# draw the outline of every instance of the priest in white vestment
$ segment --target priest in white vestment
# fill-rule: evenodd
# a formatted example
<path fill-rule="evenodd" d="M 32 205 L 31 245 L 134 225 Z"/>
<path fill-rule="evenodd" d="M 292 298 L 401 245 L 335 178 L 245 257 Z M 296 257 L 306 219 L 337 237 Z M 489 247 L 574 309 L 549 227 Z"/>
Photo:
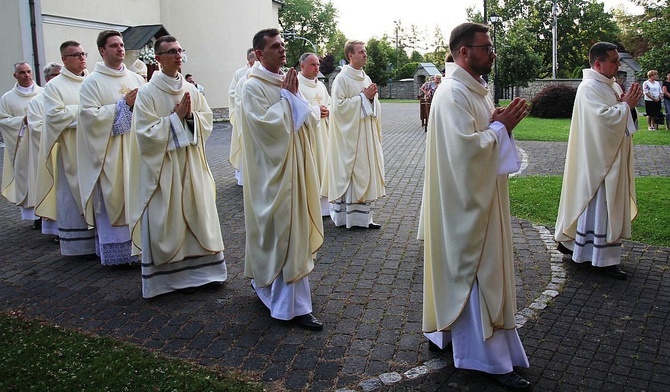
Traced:
<path fill-rule="evenodd" d="M 560 251 L 571 256 L 573 261 L 580 263 L 589 262 L 605 274 L 618 279 L 625 279 L 627 274 L 620 268 L 622 239 L 631 237 L 631 221 L 637 216 L 633 155 L 632 135 L 637 129 L 637 113 L 635 107 L 642 94 L 639 84 L 633 83 L 625 94 L 615 80 L 621 60 L 615 44 L 598 42 L 591 47 L 589 57 L 591 68 L 583 70 L 583 80 L 578 88 L 574 106 L 568 143 L 561 195 L 556 225 L 555 236 Z"/>
<path fill-rule="evenodd" d="M 316 123 L 310 104 L 299 94 L 297 72 L 292 68 L 284 75 L 279 68 L 286 63 L 284 44 L 277 29 L 260 30 L 254 37 L 253 44 L 260 66 L 251 68 L 248 79 L 243 86 L 241 112 L 243 116 L 244 180 L 243 190 L 246 233 L 245 260 L 245 276 L 252 279 L 252 285 L 258 296 L 270 311 L 271 317 L 281 320 L 291 320 L 301 327 L 311 330 L 323 330 L 323 324 L 312 313 L 312 303 L 308 276 L 314 268 L 316 252 L 323 242 L 323 227 L 319 203 L 318 175 L 310 138 Z"/>
<path fill-rule="evenodd" d="M 380 225 L 374 222 L 373 216 L 374 202 L 385 195 L 384 162 L 383 156 L 380 113 L 381 109 L 377 94 L 377 87 L 365 73 L 363 67 L 368 59 L 364 43 L 360 41 L 348 41 L 345 45 L 345 56 L 349 62 L 334 79 L 331 90 L 332 94 L 332 103 L 330 114 L 328 156 L 321 194 L 327 197 L 331 203 L 331 217 L 336 226 L 359 227 L 379 229 Z"/>
<path fill-rule="evenodd" d="M 65 41 L 60 47 L 61 56 L 64 66 L 60 75 L 49 82 L 44 89 L 44 110 L 43 129 L 38 160 L 38 166 L 47 168 L 47 170 L 38 169 L 37 205 L 36 210 L 37 215 L 51 219 L 52 206 L 49 205 L 49 195 L 55 188 L 57 203 L 56 208 L 61 255 L 72 256 L 96 254 L 95 230 L 87 224 L 83 216 L 83 208 L 81 203 L 78 172 L 76 130 L 78 118 L 79 92 L 81 85 L 88 73 L 86 66 L 87 53 L 77 41 Z M 57 162 L 56 167 L 51 164 L 55 158 Z"/>
<path fill-rule="evenodd" d="M 318 80 L 320 61 L 316 54 L 312 53 L 305 53 L 300 58 L 299 89 L 301 94 L 312 106 L 315 118 L 318 120 L 318 126 L 315 130 L 312 140 L 312 149 L 314 153 L 317 165 L 317 171 L 322 184 L 325 170 L 327 155 L 329 124 L 329 119 L 331 99 L 326 87 L 324 83 Z M 321 197 L 321 210 L 322 216 L 330 216 L 330 204 L 327 197 Z"/>
<path fill-rule="evenodd" d="M 37 207 L 38 170 L 47 170 L 46 165 L 42 167 L 38 165 L 39 159 L 43 121 L 44 101 L 44 94 L 39 94 L 31 99 L 29 103 L 27 117 L 28 127 L 28 131 L 30 139 L 30 162 L 29 166 L 30 170 L 29 195 L 31 204 Z M 47 213 L 52 219 L 41 217 L 41 228 L 42 234 L 54 235 L 58 236 L 58 228 L 56 218 L 56 195 L 54 191 L 46 196 L 51 200 L 47 201 L 42 201 L 42 210 L 48 209 L 45 207 L 49 205 L 51 210 Z M 43 75 L 46 83 L 60 74 L 63 65 L 52 62 L 43 67 Z M 50 170 L 53 170 L 55 160 L 52 160 L 49 166 Z"/>
<path fill-rule="evenodd" d="M 21 210 L 22 219 L 33 221 L 33 229 L 39 229 L 42 221 L 34 214 L 34 196 L 30 195 L 30 136 L 27 130 L 27 114 L 29 101 L 42 92 L 42 88 L 33 82 L 31 66 L 25 62 L 14 63 L 14 76 L 17 81 L 12 89 L 0 97 L 0 128 L 5 146 L 3 162 L 2 185 L 2 195 L 9 201 L 19 206 Z"/>
<path fill-rule="evenodd" d="M 130 169 L 128 160 L 132 112 L 138 88 L 144 84 L 144 79 L 139 75 L 128 70 L 123 63 L 125 56 L 125 48 L 121 33 L 115 30 L 104 30 L 98 34 L 97 43 L 103 62 L 96 63 L 95 69 L 81 85 L 79 120 L 77 128 L 77 147 L 78 161 L 87 163 L 79 165 L 80 195 L 85 217 L 88 224 L 96 227 L 98 252 L 102 264 L 110 266 L 128 264 L 139 261 L 138 256 L 132 256 L 132 248 L 125 204 L 125 191 L 126 177 Z"/>
<path fill-rule="evenodd" d="M 216 203 L 216 186 L 206 159 L 205 144 L 213 129 L 213 115 L 203 95 L 179 73 L 182 63 L 183 50 L 175 37 L 167 35 L 158 39 L 155 44 L 156 59 L 161 66 L 161 71 L 155 72 L 149 82 L 141 87 L 137 94 L 132 117 L 129 182 L 126 186 L 126 203 L 135 255 L 141 251 L 142 291 L 144 297 L 149 298 L 180 289 L 190 289 L 212 283 L 216 285 L 224 282 L 227 277 L 224 248 Z"/>
<path fill-rule="evenodd" d="M 242 165 L 243 160 L 242 137 L 242 125 L 240 121 L 241 116 L 237 114 L 241 101 L 240 95 L 241 87 L 238 89 L 239 80 L 246 80 L 246 76 L 249 69 L 253 66 L 256 61 L 255 51 L 251 48 L 247 50 L 247 62 L 244 67 L 237 69 L 234 74 L 229 87 L 229 120 L 232 128 L 231 137 L 231 142 L 229 154 L 229 160 L 235 171 L 235 177 L 239 186 L 243 186 Z"/>
<path fill-rule="evenodd" d="M 433 97 L 427 132 L 424 187 L 418 234 L 418 238 L 424 240 L 423 331 L 428 338 L 430 350 L 442 350 L 452 342 L 454 363 L 457 368 L 477 370 L 490 374 L 496 381 L 512 390 L 528 390 L 531 384 L 514 371 L 513 367 L 529 367 L 528 360 L 516 330 L 515 318 L 516 306 L 514 264 L 508 189 L 508 174 L 519 171 L 520 161 L 511 132 L 527 113 L 526 101 L 517 98 L 506 108 L 495 109 L 486 83 L 480 76 L 490 72 L 495 58 L 487 26 L 465 22 L 452 31 L 449 44 L 455 62 L 446 64 L 445 77 Z"/>

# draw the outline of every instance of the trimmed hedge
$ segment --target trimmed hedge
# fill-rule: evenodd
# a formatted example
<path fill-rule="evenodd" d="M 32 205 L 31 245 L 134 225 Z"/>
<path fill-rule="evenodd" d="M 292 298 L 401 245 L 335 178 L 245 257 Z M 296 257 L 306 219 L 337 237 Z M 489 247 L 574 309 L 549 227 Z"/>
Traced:
<path fill-rule="evenodd" d="M 535 96 L 531 101 L 530 116 L 541 118 L 571 118 L 577 89 L 571 86 L 563 84 L 554 84 L 546 87 Z"/>

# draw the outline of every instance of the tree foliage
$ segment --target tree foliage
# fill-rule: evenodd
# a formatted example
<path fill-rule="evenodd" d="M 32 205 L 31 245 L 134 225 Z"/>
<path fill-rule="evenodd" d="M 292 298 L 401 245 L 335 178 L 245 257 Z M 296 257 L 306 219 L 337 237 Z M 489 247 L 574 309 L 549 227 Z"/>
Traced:
<path fill-rule="evenodd" d="M 381 86 L 386 86 L 390 77 L 392 76 L 389 65 L 390 63 L 388 53 L 394 51 L 386 40 L 380 40 L 372 37 L 366 44 L 367 56 L 368 54 L 367 62 L 364 69 L 366 73 L 371 79 L 375 83 Z"/>
<path fill-rule="evenodd" d="M 619 30 L 611 14 L 605 12 L 603 3 L 593 0 L 589 0 L 576 2 L 571 0 L 556 0 L 558 12 L 557 19 L 558 40 L 557 44 L 558 70 L 558 77 L 571 77 L 582 69 L 588 67 L 588 50 L 594 43 L 601 41 L 616 42 Z M 552 54 L 552 2 L 538 2 L 530 0 L 505 1 L 505 7 L 499 10 L 506 20 L 518 21 L 526 19 L 528 31 L 535 37 L 536 43 L 535 51 L 543 55 L 543 68 L 538 76 L 542 77 L 551 76 Z"/>
<path fill-rule="evenodd" d="M 558 59 L 558 77 L 571 77 L 583 68 L 588 67 L 588 50 L 593 43 L 600 41 L 616 42 L 619 32 L 617 25 L 610 13 L 605 12 L 603 4 L 595 0 L 576 1 L 572 0 L 556 0 L 558 11 L 557 17 L 558 45 L 557 51 Z M 522 23 L 529 34 L 526 38 L 533 44 L 534 52 L 542 55 L 542 65 L 536 77 L 543 78 L 552 75 L 552 1 L 522 0 L 488 0 L 489 15 L 494 14 L 501 16 L 504 22 L 499 36 L 504 43 L 506 33 L 518 23 Z M 483 20 L 481 14 L 470 8 L 467 13 L 470 20 L 479 22 Z"/>
<path fill-rule="evenodd" d="M 279 11 L 279 22 L 284 32 L 293 32 L 297 36 L 302 37 L 312 42 L 317 48 L 317 52 L 323 52 L 331 38 L 337 39 L 337 25 L 338 11 L 330 1 L 314 0 L 284 0 L 284 4 Z M 290 39 L 285 39 L 287 52 L 287 66 L 293 66 L 297 65 L 300 55 L 306 52 L 314 52 L 313 48 L 307 41 L 300 39 Z"/>
<path fill-rule="evenodd" d="M 526 21 L 522 20 L 514 24 L 505 35 L 497 39 L 497 60 L 498 81 L 500 88 L 517 87 L 527 87 L 529 82 L 535 79 L 542 66 L 542 55 L 536 52 L 535 47 L 536 41 L 532 34 L 528 32 Z"/>
<path fill-rule="evenodd" d="M 641 76 L 646 78 L 646 72 L 651 69 L 656 69 L 663 75 L 670 70 L 670 25 L 668 21 L 670 17 L 670 0 L 638 0 L 634 2 L 643 7 L 644 11 L 642 15 L 631 16 L 623 14 L 617 14 L 617 21 L 622 27 L 622 43 L 632 54 L 636 56 L 642 68 Z"/>

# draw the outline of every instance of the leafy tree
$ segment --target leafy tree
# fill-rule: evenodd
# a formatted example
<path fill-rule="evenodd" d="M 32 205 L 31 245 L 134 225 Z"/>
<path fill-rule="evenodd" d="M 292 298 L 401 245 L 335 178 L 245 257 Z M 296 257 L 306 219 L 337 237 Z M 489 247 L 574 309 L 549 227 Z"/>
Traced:
<path fill-rule="evenodd" d="M 529 82 L 535 79 L 542 66 L 542 55 L 536 52 L 535 48 L 536 44 L 535 38 L 527 30 L 526 21 L 522 20 L 514 24 L 504 36 L 497 40 L 498 52 L 496 62 L 497 62 L 498 80 L 499 88 L 520 87 L 520 86 L 527 87 Z"/>
<path fill-rule="evenodd" d="M 404 79 L 413 77 L 414 73 L 417 69 L 419 65 L 419 62 L 409 62 L 401 67 L 401 68 L 397 70 L 395 77 L 395 79 Z"/>
<path fill-rule="evenodd" d="M 338 12 L 330 1 L 314 0 L 284 0 L 284 4 L 279 11 L 279 22 L 284 32 L 293 32 L 297 36 L 302 37 L 310 41 L 317 46 L 317 51 L 322 51 L 325 47 L 325 43 L 338 32 L 336 28 L 337 24 Z M 294 39 L 286 38 L 287 59 L 287 65 L 292 66 L 297 65 L 300 55 L 306 52 L 313 52 L 314 48 L 307 42 L 301 39 Z"/>
<path fill-rule="evenodd" d="M 641 76 L 646 78 L 646 72 L 651 69 L 657 69 L 662 76 L 669 70 L 670 64 L 670 26 L 667 21 L 670 20 L 670 0 L 661 0 L 657 1 L 649 0 L 638 0 L 634 2 L 643 7 L 644 11 L 642 15 L 629 17 L 627 22 L 631 23 L 625 31 L 622 40 L 624 45 L 633 47 L 634 52 L 639 55 L 638 60 L 642 67 Z"/>
<path fill-rule="evenodd" d="M 557 25 L 558 31 L 558 77 L 571 77 L 576 70 L 588 67 L 588 49 L 594 43 L 600 41 L 616 42 L 619 30 L 611 14 L 604 11 L 604 5 L 596 0 L 575 1 L 571 0 L 555 0 L 558 7 Z M 551 75 L 552 59 L 552 25 L 553 21 L 551 15 L 552 1 L 524 0 L 489 0 L 488 4 L 490 15 L 494 13 L 502 17 L 504 21 L 503 28 L 498 31 L 498 37 L 504 40 L 505 33 L 517 23 L 523 21 L 527 30 L 534 39 L 534 51 L 543 56 L 542 67 L 538 73 L 537 77 L 546 77 Z M 482 22 L 482 15 L 472 9 L 468 9 L 468 16 L 470 20 Z"/>
<path fill-rule="evenodd" d="M 419 63 L 424 61 L 424 56 L 420 53 L 418 51 L 414 50 L 411 55 L 409 59 L 410 61 L 410 63 Z"/>
<path fill-rule="evenodd" d="M 320 59 L 320 72 L 324 75 L 328 75 L 334 71 L 337 66 L 334 55 L 330 54 L 327 55 Z"/>
<path fill-rule="evenodd" d="M 328 38 L 325 48 L 325 53 L 333 56 L 335 66 L 339 66 L 339 61 L 343 59 L 346 60 L 344 53 L 344 48 L 347 41 L 347 37 L 338 29 L 333 35 Z"/>
<path fill-rule="evenodd" d="M 430 52 L 426 53 L 424 57 L 424 62 L 431 62 L 437 66 L 441 68 L 445 62 L 446 56 L 448 52 L 447 44 L 443 34 L 440 28 L 436 24 L 432 39 L 432 40 L 429 44 L 429 48 Z"/>
<path fill-rule="evenodd" d="M 376 83 L 381 86 L 386 86 L 390 77 L 392 76 L 389 65 L 390 63 L 388 55 L 390 46 L 388 42 L 382 39 L 371 38 L 366 44 L 366 48 L 368 57 L 367 62 L 364 70 L 374 83 Z"/>

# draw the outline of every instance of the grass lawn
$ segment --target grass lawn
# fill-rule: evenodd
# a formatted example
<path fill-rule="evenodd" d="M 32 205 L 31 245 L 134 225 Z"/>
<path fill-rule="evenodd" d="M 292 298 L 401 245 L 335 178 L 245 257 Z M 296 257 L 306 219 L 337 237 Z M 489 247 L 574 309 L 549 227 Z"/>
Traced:
<path fill-rule="evenodd" d="M 638 177 L 636 181 L 636 192 L 639 212 L 632 225 L 632 240 L 647 244 L 670 247 L 670 211 L 667 207 L 670 203 L 670 178 L 660 177 Z M 538 176 L 534 177 L 514 177 L 509 179 L 510 189 L 510 199 L 511 215 L 550 227 L 554 227 L 559 203 L 562 181 L 562 176 Z"/>
<path fill-rule="evenodd" d="M 567 142 L 569 133 L 570 123 L 570 119 L 544 119 L 533 117 L 526 117 L 514 130 L 514 137 L 516 140 L 535 141 L 550 141 Z M 633 137 L 633 143 L 641 145 L 670 145 L 670 132 L 665 125 L 661 130 L 654 132 L 648 131 L 648 125 L 646 117 L 639 116 L 639 130 Z M 500 100 L 500 105 L 503 106 L 509 104 L 509 100 Z M 638 107 L 637 111 L 641 114 L 645 112 L 645 107 Z"/>
<path fill-rule="evenodd" d="M 184 392 L 193 391 L 263 392 L 261 385 L 242 381 L 240 375 L 226 375 L 202 368 L 184 361 L 166 358 L 159 354 L 108 338 L 96 337 L 43 324 L 39 322 L 23 320 L 17 313 L 0 313 L 0 391 L 64 391 L 145 391 L 149 392 L 176 391 Z"/>

